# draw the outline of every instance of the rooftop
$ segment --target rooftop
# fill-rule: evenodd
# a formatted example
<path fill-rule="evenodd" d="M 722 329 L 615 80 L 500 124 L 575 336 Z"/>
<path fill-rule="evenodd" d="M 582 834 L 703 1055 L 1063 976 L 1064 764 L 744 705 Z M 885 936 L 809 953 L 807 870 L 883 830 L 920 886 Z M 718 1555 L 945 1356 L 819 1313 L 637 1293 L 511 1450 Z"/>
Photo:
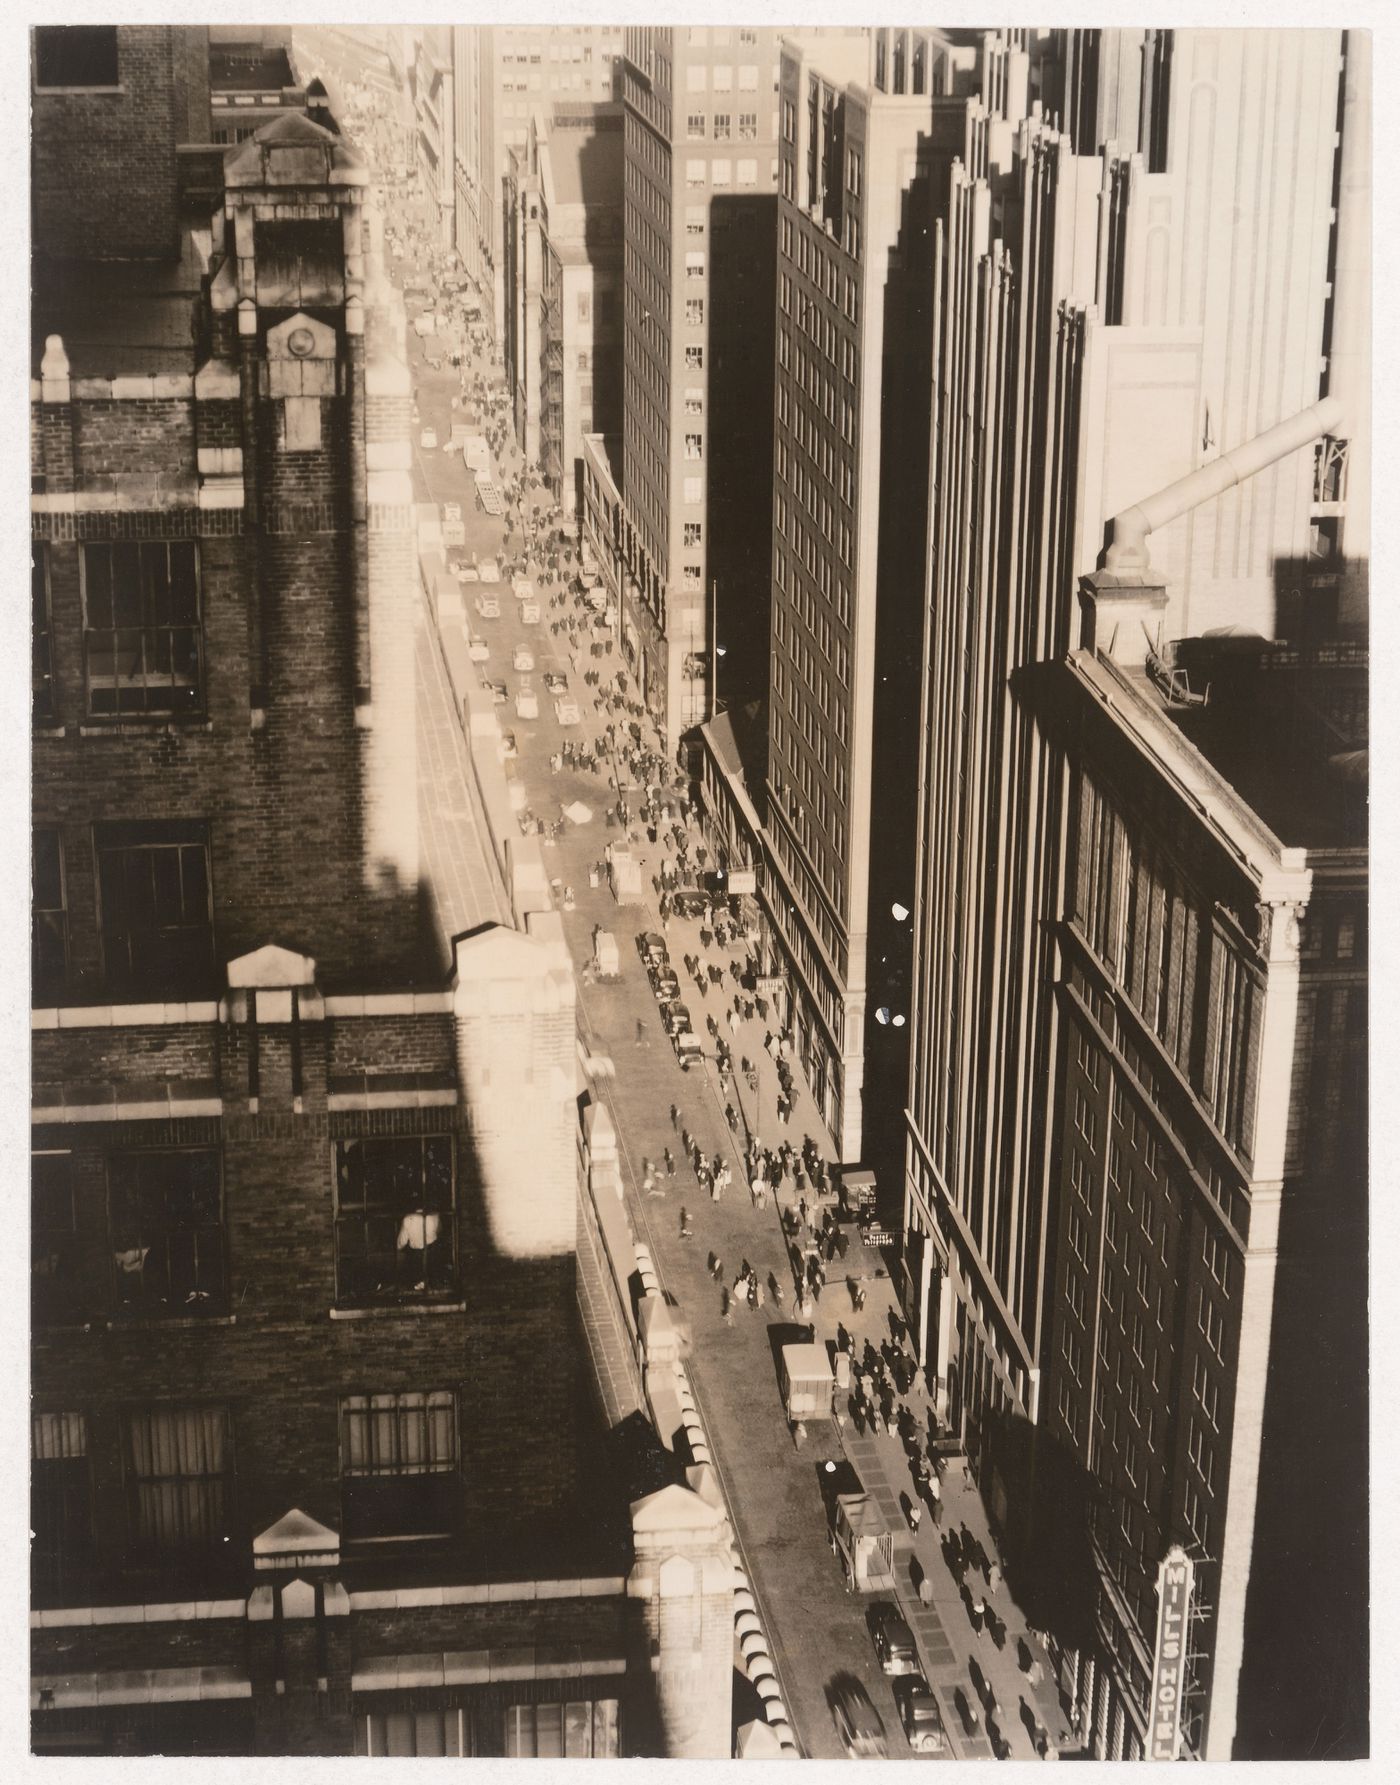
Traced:
<path fill-rule="evenodd" d="M 216 94 L 228 92 L 270 92 L 299 85 L 287 48 L 254 42 L 211 44 L 209 51 L 209 72 L 211 91 Z"/>
<path fill-rule="evenodd" d="M 592 115 L 580 129 L 580 117 L 542 119 L 541 141 L 548 149 L 550 177 L 546 198 L 549 206 L 622 206 L 624 140 L 616 108 L 590 108 Z"/>
<path fill-rule="evenodd" d="M 1229 629 L 1199 638 L 1175 641 L 1168 664 L 1119 671 L 1145 702 L 1168 722 L 1231 791 L 1285 847 L 1312 851 L 1365 848 L 1368 832 L 1368 649 L 1348 642 L 1300 648 Z"/>

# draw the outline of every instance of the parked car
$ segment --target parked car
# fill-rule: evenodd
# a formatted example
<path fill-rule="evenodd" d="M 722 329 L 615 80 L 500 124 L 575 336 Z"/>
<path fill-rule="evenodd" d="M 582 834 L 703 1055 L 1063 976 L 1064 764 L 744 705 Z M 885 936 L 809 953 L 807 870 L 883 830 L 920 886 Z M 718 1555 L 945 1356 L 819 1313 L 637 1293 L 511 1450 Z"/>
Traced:
<path fill-rule="evenodd" d="M 532 672 L 535 667 L 535 661 L 533 653 L 525 645 L 517 645 L 513 654 L 513 668 L 518 672 Z"/>
<path fill-rule="evenodd" d="M 518 690 L 515 699 L 515 706 L 518 717 L 522 719 L 537 719 L 539 710 L 537 693 L 529 683 L 523 683 Z"/>
<path fill-rule="evenodd" d="M 917 1753 L 940 1754 L 947 1751 L 947 1739 L 942 1716 L 936 1699 L 922 1675 L 909 1675 L 895 1681 L 893 1688 L 903 1729 L 911 1748 Z"/>
<path fill-rule="evenodd" d="M 668 1037 L 673 1039 L 683 1031 L 689 1031 L 692 1027 L 690 1014 L 687 1007 L 677 999 L 661 1001 L 659 1011 L 663 1026 Z"/>
<path fill-rule="evenodd" d="M 862 1685 L 852 1677 L 847 1677 L 833 1693 L 831 1700 L 832 1713 L 838 1734 L 849 1758 L 888 1759 L 888 1747 L 883 1722 Z"/>
<path fill-rule="evenodd" d="M 420 449 L 425 450 L 436 450 L 438 443 L 436 431 L 433 427 L 424 427 L 420 434 Z"/>
<path fill-rule="evenodd" d="M 671 908 L 677 915 L 687 918 L 697 918 L 705 916 L 710 908 L 710 902 L 703 893 L 692 889 L 680 889 L 671 896 Z"/>
<path fill-rule="evenodd" d="M 677 999 L 680 993 L 679 979 L 669 966 L 655 968 L 652 973 L 652 984 L 654 993 L 659 1001 L 671 1001 Z"/>
<path fill-rule="evenodd" d="M 869 1609 L 868 1622 L 883 1672 L 890 1676 L 922 1674 L 922 1668 L 912 1631 L 894 1604 L 888 1601 L 877 1601 Z"/>
<path fill-rule="evenodd" d="M 476 598 L 474 605 L 479 616 L 483 619 L 496 619 L 500 617 L 500 609 L 499 600 L 495 597 L 487 595 L 481 595 Z"/>
<path fill-rule="evenodd" d="M 697 1038 L 690 1029 L 677 1031 L 673 1038 L 678 1059 L 684 1068 L 703 1060 L 703 1050 Z"/>
<path fill-rule="evenodd" d="M 508 696 L 507 684 L 502 680 L 486 680 L 483 685 L 491 694 L 495 705 L 503 705 L 507 702 Z"/>
<path fill-rule="evenodd" d="M 668 961 L 669 957 L 666 942 L 659 933 L 642 931 L 636 938 L 638 951 L 644 961 L 649 963 Z"/>
<path fill-rule="evenodd" d="M 471 661 L 481 663 L 489 661 L 490 652 L 488 643 L 482 638 L 474 636 L 469 639 L 468 646 L 468 654 Z"/>

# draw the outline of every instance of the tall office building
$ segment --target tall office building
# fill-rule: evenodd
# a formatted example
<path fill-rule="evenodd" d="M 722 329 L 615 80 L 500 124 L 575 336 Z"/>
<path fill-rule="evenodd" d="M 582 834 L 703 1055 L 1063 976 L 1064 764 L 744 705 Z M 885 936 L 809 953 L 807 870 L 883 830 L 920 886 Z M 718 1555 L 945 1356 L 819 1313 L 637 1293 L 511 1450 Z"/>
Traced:
<path fill-rule="evenodd" d="M 579 1151 L 573 977 L 538 856 L 532 893 L 517 837 L 507 886 L 423 583 L 412 493 L 403 316 L 377 262 L 367 169 L 346 137 L 287 113 L 231 148 L 209 146 L 209 49 L 203 30 L 169 26 L 45 27 L 34 32 L 33 559 L 33 1741 L 48 1753 L 656 1753 L 652 1640 L 624 1577 L 635 1556 L 624 1511 L 590 1459 L 575 1283 Z"/>
<path fill-rule="evenodd" d="M 562 23 L 545 25 L 504 24 L 452 27 L 452 59 L 458 87 L 457 250 L 470 272 L 479 279 L 499 338 L 506 309 L 504 254 L 508 223 L 505 189 L 508 150 L 525 151 L 532 114 L 555 103 L 604 103 L 615 98 L 624 32 L 621 26 Z"/>
<path fill-rule="evenodd" d="M 798 1059 L 842 1158 L 853 1162 L 872 1146 L 898 1175 L 902 1093 L 907 1069 L 908 929 L 892 916 L 912 879 L 916 756 L 911 746 L 919 702 L 917 638 L 925 590 L 932 217 L 946 190 L 953 157 L 964 152 L 964 102 L 951 96 L 968 78 L 974 57 L 938 33 L 880 29 L 784 42 L 782 60 L 771 639 L 763 894 L 775 972 L 784 978 Z"/>
<path fill-rule="evenodd" d="M 408 74 L 413 100 L 415 161 L 420 193 L 427 207 L 433 238 L 442 248 L 452 247 L 455 232 L 457 195 L 456 174 L 458 160 L 454 137 L 457 116 L 449 29 L 443 26 L 421 27 L 414 39 L 414 57 Z"/>
<path fill-rule="evenodd" d="M 621 490 L 626 519 L 622 600 L 622 647 L 672 750 L 727 688 L 716 667 L 731 654 L 739 676 L 727 689 L 732 698 L 751 694 L 741 666 L 762 649 L 762 630 L 751 617 L 767 579 L 771 456 L 772 306 L 777 175 L 777 34 L 766 29 L 630 27 L 624 65 L 624 395 Z"/>
<path fill-rule="evenodd" d="M 908 1307 L 933 1380 L 1007 1538 L 1011 1579 L 1056 1639 L 1094 1753 L 1135 1753 L 1155 1738 L 1162 1704 L 1150 1701 L 1157 1564 L 1179 1543 L 1197 1568 L 1182 1734 L 1188 1752 L 1224 1758 L 1244 1726 L 1261 1579 L 1300 1560 L 1261 1511 L 1260 1476 L 1296 1342 L 1278 1285 L 1302 1286 L 1329 1344 L 1344 1344 L 1337 1259 L 1356 1256 L 1355 1228 L 1330 1234 L 1330 1257 L 1295 1250 L 1338 1142 L 1335 1129 L 1312 1151 L 1299 1126 L 1310 1080 L 1341 1097 L 1346 1016 L 1319 1048 L 1300 1019 L 1299 934 L 1357 938 L 1365 868 L 1345 823 L 1356 753 L 1359 667 L 1336 642 L 1364 613 L 1364 511 L 1348 535 L 1346 476 L 1365 481 L 1365 418 L 1354 395 L 1366 351 L 1353 280 L 1364 278 L 1354 162 L 1365 125 L 1343 102 L 1342 40 L 1336 32 L 1094 32 L 985 48 L 987 72 L 1026 53 L 1028 116 L 1005 108 L 1006 84 L 983 77 L 971 153 L 935 226 L 933 461 L 921 754 L 905 1255 Z M 1320 825 L 1313 789 L 1332 755 L 1334 823 Z"/>

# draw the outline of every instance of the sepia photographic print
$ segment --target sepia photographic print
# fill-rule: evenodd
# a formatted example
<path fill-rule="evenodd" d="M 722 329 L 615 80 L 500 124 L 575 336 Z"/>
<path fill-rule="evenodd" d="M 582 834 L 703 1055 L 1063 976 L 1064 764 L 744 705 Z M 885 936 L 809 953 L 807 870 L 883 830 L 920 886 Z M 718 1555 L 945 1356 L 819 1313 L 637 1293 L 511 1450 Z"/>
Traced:
<path fill-rule="evenodd" d="M 662 20 L 31 23 L 11 98 L 27 116 L 30 542 L 30 1005 L 15 1074 L 30 1085 L 28 1406 L 28 1757 L 455 1757 L 564 1760 L 1352 1761 L 1372 1754 L 1368 1092 L 1373 32 L 1343 13 L 1093 25 L 729 19 L 697 7 Z"/>

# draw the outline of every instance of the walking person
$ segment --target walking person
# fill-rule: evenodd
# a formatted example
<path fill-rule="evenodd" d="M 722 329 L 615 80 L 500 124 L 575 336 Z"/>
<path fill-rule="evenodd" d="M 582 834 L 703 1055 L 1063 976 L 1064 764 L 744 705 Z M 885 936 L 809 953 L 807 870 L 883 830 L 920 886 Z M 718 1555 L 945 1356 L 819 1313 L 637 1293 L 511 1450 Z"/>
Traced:
<path fill-rule="evenodd" d="M 673 1102 L 670 1106 L 670 1119 L 673 1130 L 677 1130 L 679 1121 L 680 1112 L 678 1107 Z"/>
<path fill-rule="evenodd" d="M 973 1598 L 970 1610 L 970 1617 L 974 1631 L 979 1637 L 982 1632 L 987 1612 L 986 1602 L 980 1590 Z"/>
<path fill-rule="evenodd" d="M 683 1238 L 693 1237 L 693 1228 L 691 1227 L 689 1214 L 683 1204 L 680 1211 L 679 1237 Z"/>
<path fill-rule="evenodd" d="M 663 1159 L 667 1178 L 675 1178 L 675 1159 L 671 1150 L 668 1146 L 663 1149 Z"/>

